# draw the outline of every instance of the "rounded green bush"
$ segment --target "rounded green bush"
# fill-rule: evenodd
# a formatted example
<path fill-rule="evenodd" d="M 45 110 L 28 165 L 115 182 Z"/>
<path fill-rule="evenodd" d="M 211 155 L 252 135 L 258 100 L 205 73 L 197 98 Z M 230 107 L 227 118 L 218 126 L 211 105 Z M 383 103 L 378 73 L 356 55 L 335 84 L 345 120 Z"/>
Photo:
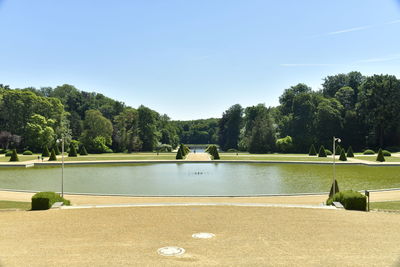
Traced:
<path fill-rule="evenodd" d="M 333 197 L 334 198 L 329 198 L 326 203 L 328 205 L 332 205 L 333 202 L 339 202 L 343 205 L 346 210 L 355 210 L 366 211 L 367 203 L 366 198 L 367 197 L 356 191 L 348 190 L 349 191 L 344 191 L 336 193 Z"/>
<path fill-rule="evenodd" d="M 369 149 L 366 150 L 362 153 L 365 155 L 374 155 L 375 153 L 373 150 Z"/>
<path fill-rule="evenodd" d="M 326 156 L 327 155 L 332 155 L 332 153 L 329 149 L 325 149 Z"/>
<path fill-rule="evenodd" d="M 383 156 L 387 156 L 390 157 L 391 156 L 391 152 L 387 150 L 382 150 Z"/>
<path fill-rule="evenodd" d="M 228 152 L 238 152 L 238 150 L 236 149 L 231 148 L 226 151 Z"/>
<path fill-rule="evenodd" d="M 23 155 L 33 155 L 32 151 L 28 150 L 27 150 L 23 152 Z"/>
<path fill-rule="evenodd" d="M 5 156 L 7 157 L 11 157 L 13 153 L 13 151 L 12 150 L 8 150 L 7 152 L 6 150 Z"/>
<path fill-rule="evenodd" d="M 0 154 L 5 154 L 6 152 L 6 150 L 4 149 L 0 149 Z"/>
<path fill-rule="evenodd" d="M 70 205 L 70 201 L 65 199 L 58 194 L 59 193 L 51 192 L 40 192 L 35 194 L 32 198 L 31 206 L 32 210 L 46 210 L 50 208 L 54 203 L 59 202 L 63 202 L 65 206 L 66 205 Z"/>

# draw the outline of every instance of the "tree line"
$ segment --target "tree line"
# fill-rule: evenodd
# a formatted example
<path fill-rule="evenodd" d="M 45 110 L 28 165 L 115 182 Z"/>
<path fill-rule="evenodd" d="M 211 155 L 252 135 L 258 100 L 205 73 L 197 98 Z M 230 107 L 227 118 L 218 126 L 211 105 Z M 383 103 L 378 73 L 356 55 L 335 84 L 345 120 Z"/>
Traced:
<path fill-rule="evenodd" d="M 391 150 L 400 150 L 400 80 L 392 75 L 379 75 L 365 76 L 358 72 L 349 72 L 351 73 L 328 76 L 323 80 L 322 89 L 315 91 L 305 84 L 301 83 L 284 90 L 279 99 L 280 105 L 276 107 L 266 107 L 262 104 L 245 108 L 237 104 L 225 111 L 219 123 L 219 144 L 223 150 L 234 149 L 247 151 L 251 153 L 284 152 L 296 152 L 307 153 L 310 146 L 316 144 L 332 147 L 332 136 L 341 137 L 343 146 L 351 146 L 357 150 L 382 147 Z"/>
<path fill-rule="evenodd" d="M 145 106 L 133 108 L 98 93 L 82 91 L 69 84 L 55 87 L 13 89 L 0 83 L 0 147 L 6 149 L 31 150 L 35 152 L 41 152 L 45 146 L 52 147 L 56 145 L 56 140 L 63 136 L 68 144 L 73 142 L 77 147 L 83 144 L 90 153 L 151 151 L 170 151 L 181 143 L 192 144 L 218 144 L 224 152 L 230 149 L 257 153 L 280 152 L 297 152 L 306 153 L 312 144 L 330 147 L 332 136 L 337 136 L 341 138 L 345 147 L 350 145 L 357 150 L 381 147 L 396 151 L 400 145 L 400 82 L 394 75 L 381 75 L 365 76 L 358 72 L 328 76 L 323 80 L 322 89 L 315 91 L 305 84 L 301 83 L 284 90 L 279 99 L 280 104 L 276 107 L 267 107 L 263 104 L 243 108 L 238 104 L 232 106 L 223 113 L 221 118 L 216 118 L 187 121 L 173 121 L 165 114 L 161 114 Z"/>

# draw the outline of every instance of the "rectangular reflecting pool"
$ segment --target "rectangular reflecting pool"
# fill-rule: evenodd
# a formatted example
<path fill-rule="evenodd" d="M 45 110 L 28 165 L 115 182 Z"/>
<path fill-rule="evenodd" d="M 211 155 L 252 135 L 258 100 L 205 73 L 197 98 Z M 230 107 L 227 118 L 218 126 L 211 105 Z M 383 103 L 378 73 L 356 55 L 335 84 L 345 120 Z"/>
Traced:
<path fill-rule="evenodd" d="M 107 165 L 66 166 L 64 173 L 64 191 L 74 193 L 121 194 L 141 196 L 170 196 L 175 195 L 190 196 L 199 195 L 222 196 L 231 196 L 269 194 L 313 193 L 329 191 L 332 180 L 333 170 L 331 165 L 293 164 L 235 163 L 157 163 L 153 164 Z M 351 165 L 336 165 L 336 176 L 341 190 L 348 189 L 360 190 L 369 189 L 400 188 L 400 167 L 393 166 L 377 167 Z M 0 168 L 0 188 L 5 189 L 43 191 L 60 191 L 61 185 L 61 167 L 13 168 Z"/>

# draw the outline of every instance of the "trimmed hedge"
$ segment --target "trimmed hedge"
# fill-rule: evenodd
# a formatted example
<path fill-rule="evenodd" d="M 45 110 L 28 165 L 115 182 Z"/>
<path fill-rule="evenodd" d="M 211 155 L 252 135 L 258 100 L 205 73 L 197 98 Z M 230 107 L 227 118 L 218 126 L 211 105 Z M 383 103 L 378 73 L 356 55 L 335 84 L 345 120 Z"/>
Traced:
<path fill-rule="evenodd" d="M 352 148 L 350 145 L 347 151 L 347 157 L 354 157 L 354 153 Z"/>
<path fill-rule="evenodd" d="M 350 210 L 355 210 L 366 211 L 367 206 L 367 202 L 366 198 L 367 197 L 356 191 L 348 190 L 349 191 L 344 191 L 337 193 L 332 197 L 334 198 L 329 198 L 326 203 L 328 205 L 332 205 L 333 202 L 339 202 L 343 205 L 345 209 Z"/>
<path fill-rule="evenodd" d="M 6 149 L 0 149 L 0 154 L 5 154 L 6 153 Z"/>
<path fill-rule="evenodd" d="M 65 199 L 58 194 L 54 192 L 40 192 L 35 194 L 32 198 L 31 206 L 32 210 L 46 210 L 50 208 L 54 203 L 59 202 L 63 202 L 65 206 L 66 205 L 70 205 L 70 201 Z"/>
<path fill-rule="evenodd" d="M 327 157 L 325 148 L 323 147 L 325 146 L 321 146 L 319 150 L 318 158 L 319 157 Z"/>
<path fill-rule="evenodd" d="M 365 155 L 374 155 L 375 153 L 373 150 L 369 149 L 366 150 L 362 153 Z"/>
<path fill-rule="evenodd" d="M 23 155 L 33 155 L 33 152 L 29 150 L 27 150 L 23 152 Z"/>
<path fill-rule="evenodd" d="M 332 155 L 332 153 L 329 149 L 325 149 L 326 156 L 327 155 Z"/>
<path fill-rule="evenodd" d="M 310 147 L 309 152 L 309 156 L 316 156 L 317 154 L 314 144 L 313 143 Z"/>
<path fill-rule="evenodd" d="M 387 150 L 382 150 L 383 156 L 388 157 L 392 156 L 391 155 L 391 152 Z"/>
<path fill-rule="evenodd" d="M 6 150 L 5 157 L 11 157 L 13 152 L 13 150 L 8 150 L 7 152 Z"/>

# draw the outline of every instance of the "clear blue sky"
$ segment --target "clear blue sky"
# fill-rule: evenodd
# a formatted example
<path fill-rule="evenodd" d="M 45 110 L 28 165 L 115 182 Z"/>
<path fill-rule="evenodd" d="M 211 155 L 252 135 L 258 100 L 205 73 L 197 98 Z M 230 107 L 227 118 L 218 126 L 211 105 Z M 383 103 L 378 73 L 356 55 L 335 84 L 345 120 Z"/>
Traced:
<path fill-rule="evenodd" d="M 393 0 L 337 0 L 333 1 L 311 0 L 281 0 L 277 1 L 257 0 L 204 0 L 200 1 L 180 0 L 107 0 L 0 0 L 0 83 L 7 84 L 14 88 L 54 86 L 66 83 L 71 84 L 82 90 L 99 92 L 135 107 L 143 104 L 175 119 L 194 119 L 221 116 L 222 112 L 235 103 L 247 106 L 264 103 L 268 106 L 275 106 L 284 89 L 301 82 L 318 89 L 324 76 L 356 70 L 364 74 L 385 73 L 393 74 L 400 78 L 400 2 Z"/>

